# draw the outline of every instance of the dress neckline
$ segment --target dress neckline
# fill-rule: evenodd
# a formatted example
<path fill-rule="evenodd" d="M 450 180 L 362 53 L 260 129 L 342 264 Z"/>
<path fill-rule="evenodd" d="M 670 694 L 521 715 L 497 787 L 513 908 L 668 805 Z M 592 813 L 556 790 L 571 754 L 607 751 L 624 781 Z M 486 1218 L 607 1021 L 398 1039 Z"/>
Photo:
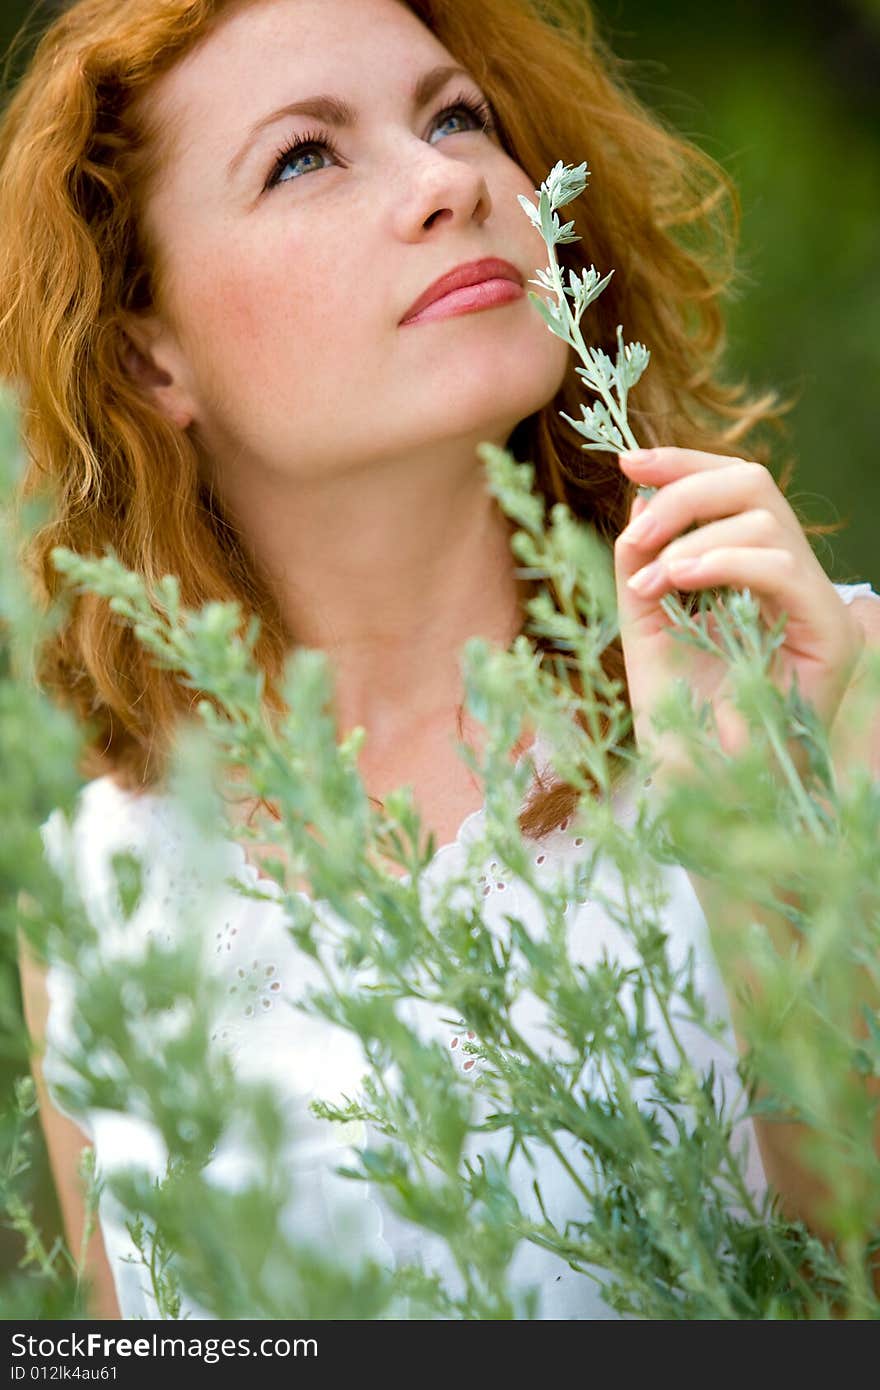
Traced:
<path fill-rule="evenodd" d="M 306 901 L 317 901 L 302 889 L 285 890 L 273 878 L 262 874 L 246 855 L 244 844 L 229 835 L 221 835 L 216 838 L 218 846 L 231 854 L 234 860 L 235 875 L 250 888 L 282 895 L 287 891 Z M 471 828 L 484 818 L 486 813 L 486 798 L 480 807 L 466 815 L 459 825 L 453 838 L 439 846 L 421 871 L 422 876 L 433 873 L 439 860 L 460 847 Z M 167 793 L 148 791 L 132 794 L 119 787 L 112 775 L 108 774 L 96 781 L 114 794 L 139 802 L 149 802 L 155 812 L 167 814 L 171 806 L 171 800 Z M 514 769 L 518 769 L 527 761 L 532 761 L 536 773 L 544 771 L 548 764 L 546 743 L 539 730 L 532 741 L 515 760 Z M 408 873 L 388 875 L 404 886 L 412 883 L 412 874 Z M 535 781 L 534 776 L 522 802 L 522 808 Z"/>
<path fill-rule="evenodd" d="M 241 842 L 229 836 L 222 836 L 221 843 L 232 851 L 237 865 L 237 877 L 259 891 L 267 887 L 281 894 L 290 891 L 295 896 L 307 901 L 315 901 L 312 895 L 302 890 L 284 890 L 273 878 L 261 874 L 248 857 Z M 467 831 L 486 816 L 486 801 L 485 797 L 481 806 L 466 815 L 459 825 L 453 838 L 438 847 L 422 869 L 422 876 L 433 873 L 438 862 L 443 857 L 461 846 Z M 533 762 L 536 772 L 542 772 L 547 766 L 547 745 L 537 730 L 532 742 L 515 760 L 514 769 L 518 769 L 528 760 Z M 412 883 L 412 874 L 408 873 L 389 875 L 404 887 Z M 521 810 L 534 783 L 534 776 L 521 805 Z"/>

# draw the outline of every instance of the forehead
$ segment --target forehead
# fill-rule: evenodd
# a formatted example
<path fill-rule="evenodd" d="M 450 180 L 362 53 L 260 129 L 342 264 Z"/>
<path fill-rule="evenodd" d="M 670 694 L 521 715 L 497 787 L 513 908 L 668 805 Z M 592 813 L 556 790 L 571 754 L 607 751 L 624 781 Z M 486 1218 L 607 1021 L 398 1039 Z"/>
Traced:
<path fill-rule="evenodd" d="M 255 0 L 235 7 L 196 48 L 159 79 L 150 92 L 148 104 L 161 123 L 175 132 L 177 146 L 230 143 L 276 106 L 318 93 L 338 91 L 356 103 L 369 103 L 370 95 L 398 87 L 404 95 L 416 70 L 449 57 L 447 50 L 401 0 Z"/>

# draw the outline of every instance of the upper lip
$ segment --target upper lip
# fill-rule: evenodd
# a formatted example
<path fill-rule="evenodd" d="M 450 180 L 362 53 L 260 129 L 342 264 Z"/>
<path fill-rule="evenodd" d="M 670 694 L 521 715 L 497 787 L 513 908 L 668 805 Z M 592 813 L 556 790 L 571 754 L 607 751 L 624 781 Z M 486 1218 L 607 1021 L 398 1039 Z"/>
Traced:
<path fill-rule="evenodd" d="M 510 262 L 497 258 L 486 258 L 479 260 L 461 264 L 438 278 L 414 301 L 406 311 L 400 323 L 405 322 L 417 315 L 427 305 L 455 290 L 484 282 L 489 279 L 500 278 L 512 280 L 523 286 L 523 276 Z"/>

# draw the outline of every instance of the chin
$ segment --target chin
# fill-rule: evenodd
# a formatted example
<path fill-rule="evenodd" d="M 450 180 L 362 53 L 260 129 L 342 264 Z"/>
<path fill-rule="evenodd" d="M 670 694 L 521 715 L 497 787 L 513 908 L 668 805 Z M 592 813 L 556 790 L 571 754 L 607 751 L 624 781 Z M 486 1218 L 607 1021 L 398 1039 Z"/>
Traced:
<path fill-rule="evenodd" d="M 546 350 L 548 345 L 542 344 L 537 349 L 533 341 L 518 351 L 516 344 L 507 344 L 503 351 L 486 359 L 473 354 L 460 364 L 457 371 L 445 373 L 444 387 L 440 395 L 444 407 L 443 416 L 447 430 L 455 413 L 461 421 L 462 433 L 481 428 L 491 429 L 494 437 L 513 430 L 517 424 L 549 404 L 557 394 L 565 380 L 569 350 L 556 339 L 555 346 L 563 349 L 562 353 Z"/>

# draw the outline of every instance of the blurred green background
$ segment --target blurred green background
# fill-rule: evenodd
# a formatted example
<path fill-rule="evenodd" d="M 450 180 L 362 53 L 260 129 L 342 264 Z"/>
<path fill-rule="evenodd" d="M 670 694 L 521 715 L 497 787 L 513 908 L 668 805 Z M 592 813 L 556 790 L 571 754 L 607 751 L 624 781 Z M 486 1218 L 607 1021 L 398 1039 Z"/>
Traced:
<path fill-rule="evenodd" d="M 638 94 L 732 173 L 742 199 L 741 256 L 742 283 L 729 314 L 730 366 L 759 386 L 775 386 L 799 401 L 788 418 L 789 438 L 783 448 L 798 461 L 790 496 L 810 521 L 848 521 L 845 530 L 814 542 L 826 571 L 839 582 L 866 578 L 880 591 L 880 548 L 876 535 L 880 505 L 880 460 L 875 434 L 880 378 L 880 0 L 823 0 L 823 4 L 752 0 L 706 5 L 690 0 L 599 0 L 595 7 L 612 48 L 629 63 Z"/>
<path fill-rule="evenodd" d="M 612 48 L 631 65 L 630 75 L 640 95 L 730 170 L 742 197 L 741 289 L 730 309 L 730 363 L 735 374 L 799 397 L 780 456 L 792 453 L 799 462 L 790 495 L 811 521 L 847 520 L 846 530 L 816 543 L 824 567 L 835 581 L 867 579 L 880 591 L 880 552 L 874 536 L 880 504 L 880 470 L 874 433 L 880 357 L 880 0 L 824 0 L 821 5 L 753 0 L 707 5 L 690 0 L 596 0 L 595 9 Z M 53 0 L 1 0 L 0 49 L 4 54 L 28 14 L 39 24 L 59 6 Z M 51 1237 L 58 1218 L 42 1152 L 35 1173 L 38 1211 Z M 20 1037 L 0 1037 L 0 1094 L 24 1064 Z M 0 996 L 5 1016 L 16 1003 L 17 979 L 1 969 Z M 17 1257 L 17 1240 L 0 1230 L 0 1270 Z M 10 60 L 8 80 L 13 81 L 28 53 L 27 44 Z"/>

